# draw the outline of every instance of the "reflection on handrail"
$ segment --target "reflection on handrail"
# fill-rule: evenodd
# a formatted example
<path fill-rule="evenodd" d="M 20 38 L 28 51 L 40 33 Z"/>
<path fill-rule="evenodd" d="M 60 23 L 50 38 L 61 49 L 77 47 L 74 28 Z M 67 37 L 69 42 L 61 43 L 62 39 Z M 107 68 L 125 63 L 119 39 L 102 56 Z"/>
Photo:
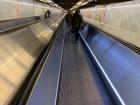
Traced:
<path fill-rule="evenodd" d="M 98 67 L 101 73 L 104 77 L 106 80 L 105 81 L 109 84 L 111 89 L 114 93 L 116 97 L 119 104 L 120 105 L 126 105 L 119 93 L 115 87 L 106 73 L 104 69 L 96 57 L 92 51 L 84 38 L 81 33 L 80 31 L 79 33 L 81 38 L 84 44 L 89 52 L 91 56 L 94 60 L 96 63 L 96 64 Z"/>

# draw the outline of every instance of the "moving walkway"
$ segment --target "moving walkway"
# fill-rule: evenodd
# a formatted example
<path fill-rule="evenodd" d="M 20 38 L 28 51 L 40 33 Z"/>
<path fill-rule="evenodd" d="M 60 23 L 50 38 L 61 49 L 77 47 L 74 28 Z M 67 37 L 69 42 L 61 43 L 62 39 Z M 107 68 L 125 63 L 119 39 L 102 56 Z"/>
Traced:
<path fill-rule="evenodd" d="M 51 44 L 51 43 L 54 38 L 53 34 L 54 34 L 63 18 L 64 14 L 55 14 L 57 15 L 52 15 L 51 18 L 44 19 L 37 17 L 32 17 L 12 20 L 1 22 L 0 34 L 0 59 L 1 57 L 0 64 L 0 94 L 0 104 L 5 105 L 9 103 L 9 102 L 13 105 L 17 102 L 19 98 L 23 93 L 23 92 L 31 77 L 36 70 L 37 66 L 35 65 L 39 64 L 40 58 L 44 56 L 42 52 L 46 52 Z"/>
<path fill-rule="evenodd" d="M 126 46 L 115 40 L 101 31 L 87 24 L 81 29 L 80 34 L 80 39 L 77 44 L 73 43 L 73 35 L 68 36 L 66 33 L 61 36 L 62 38 L 57 37 L 63 41 L 57 41 L 62 43 L 57 43 L 56 46 L 61 45 L 59 52 L 55 53 L 49 58 L 50 62 L 45 65 L 35 87 L 32 91 L 26 104 L 29 105 L 36 105 L 40 104 L 45 105 L 85 105 L 125 105 L 134 105 L 139 103 L 139 95 L 138 93 L 139 85 L 137 84 L 139 75 L 134 74 L 139 71 L 139 55 L 135 52 L 131 50 L 131 46 Z M 57 74 L 54 81 L 54 70 Z M 59 60 L 59 66 L 53 66 L 58 63 L 58 58 Z M 136 86 L 135 88 L 132 88 L 132 84 Z M 57 58 L 59 54 L 61 57 Z M 53 87 L 55 83 L 56 88 Z M 137 98 L 133 96 L 137 95 Z M 55 43 L 53 48 L 55 48 Z M 58 67 L 57 69 L 54 67 Z M 48 79 L 47 77 L 48 74 Z"/>
<path fill-rule="evenodd" d="M 104 33 L 93 27 L 88 24 L 81 28 L 80 32 L 79 41 L 76 45 L 74 42 L 74 35 L 67 35 L 68 27 L 63 19 L 64 15 L 60 15 L 60 19 L 52 18 L 36 22 L 32 24 L 27 24 L 23 27 L 18 27 L 13 30 L 2 32 L 1 39 L 4 44 L 0 44 L 5 46 L 4 43 L 8 42 L 7 46 L 11 45 L 12 45 L 12 48 L 19 48 L 12 51 L 11 56 L 13 55 L 14 60 L 9 60 L 11 57 L 7 55 L 9 62 L 8 64 L 10 64 L 16 60 L 20 66 L 24 67 L 24 71 L 28 71 L 25 73 L 20 73 L 23 75 L 18 76 L 15 80 L 18 78 L 22 78 L 17 83 L 13 85 L 16 91 L 12 91 L 13 95 L 8 95 L 10 96 L 6 101 L 8 104 L 9 102 L 13 105 L 78 105 L 134 105 L 139 103 L 139 84 L 138 86 L 139 81 L 138 79 L 139 75 L 138 71 L 140 67 L 139 66 L 139 55 L 135 52 L 130 49 L 129 46 L 125 46 Z M 7 51 L 11 48 L 7 47 L 2 47 L 4 48 L 10 48 Z M 12 83 L 16 83 L 14 80 Z M 19 51 L 21 53 L 16 53 Z M 136 95 L 138 97 L 133 97 Z M 9 100 L 12 98 L 14 100 Z M 51 32 L 48 34 L 46 33 Z"/>

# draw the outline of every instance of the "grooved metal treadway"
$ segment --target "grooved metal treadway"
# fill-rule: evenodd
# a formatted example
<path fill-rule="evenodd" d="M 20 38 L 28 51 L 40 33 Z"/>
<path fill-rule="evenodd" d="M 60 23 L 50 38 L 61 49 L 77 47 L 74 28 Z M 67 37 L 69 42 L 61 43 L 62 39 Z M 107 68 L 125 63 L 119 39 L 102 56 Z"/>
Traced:
<path fill-rule="evenodd" d="M 90 64 L 87 60 L 81 45 L 79 41 L 77 44 L 73 43 L 71 36 L 66 36 L 65 41 L 64 50 L 63 61 L 62 65 L 60 82 L 59 87 L 59 92 L 58 96 L 57 105 L 113 105 L 109 98 L 105 95 L 103 95 L 106 99 L 104 99 L 100 96 L 102 95 L 99 91 L 99 89 L 97 86 L 96 81 L 95 81 L 91 72 Z M 95 78 L 97 79 L 96 76 Z M 93 69 L 95 69 L 94 67 Z"/>

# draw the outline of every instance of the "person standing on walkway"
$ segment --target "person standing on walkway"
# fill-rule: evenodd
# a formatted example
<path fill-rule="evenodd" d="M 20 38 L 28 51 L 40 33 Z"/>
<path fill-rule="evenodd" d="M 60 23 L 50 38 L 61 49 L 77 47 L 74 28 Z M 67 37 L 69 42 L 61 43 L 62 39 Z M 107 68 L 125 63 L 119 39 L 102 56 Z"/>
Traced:
<path fill-rule="evenodd" d="M 68 29 L 68 36 L 70 34 L 72 26 L 72 13 L 69 11 L 66 16 L 66 22 Z"/>
<path fill-rule="evenodd" d="M 74 32 L 75 38 L 76 43 L 78 40 L 80 27 L 83 21 L 83 19 L 80 13 L 80 10 L 76 10 L 74 14 L 73 13 L 72 26 Z"/>
<path fill-rule="evenodd" d="M 45 13 L 45 18 L 49 18 L 51 14 L 51 13 L 48 9 Z"/>

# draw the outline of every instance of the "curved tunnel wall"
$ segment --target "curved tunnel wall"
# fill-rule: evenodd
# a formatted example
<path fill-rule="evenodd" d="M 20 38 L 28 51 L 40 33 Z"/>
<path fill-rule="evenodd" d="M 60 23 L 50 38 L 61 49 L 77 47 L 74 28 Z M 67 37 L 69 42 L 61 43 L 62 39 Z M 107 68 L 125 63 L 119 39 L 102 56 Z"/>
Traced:
<path fill-rule="evenodd" d="M 60 9 L 49 6 L 50 5 L 35 2 L 35 0 L 0 0 L 0 31 L 5 30 L 9 28 L 8 26 L 12 26 L 14 27 L 18 25 L 24 24 L 25 22 L 29 22 L 33 20 L 28 18 L 28 19 L 29 21 L 22 21 L 24 20 L 20 18 L 25 18 L 25 20 L 27 19 L 27 17 L 42 16 L 44 17 L 45 12 L 49 9 L 51 12 L 51 17 L 46 19 L 46 20 L 39 22 L 17 30 L 18 29 L 8 32 L 4 33 L 0 33 L 0 105 L 7 105 L 18 90 L 21 85 L 29 73 L 35 62 L 40 53 L 44 47 L 45 46 L 49 43 L 54 33 L 57 29 L 62 20 L 64 15 Z M 15 22 L 10 23 L 6 20 L 10 20 Z M 14 20 L 14 19 L 18 19 L 19 20 Z"/>
<path fill-rule="evenodd" d="M 139 43 L 140 38 L 140 34 L 139 36 L 140 30 L 140 11 L 139 13 L 140 7 L 140 1 L 138 0 L 134 0 L 132 1 L 126 2 L 114 4 L 106 5 L 102 6 L 98 6 L 90 8 L 84 9 L 81 10 L 81 13 L 84 17 L 85 21 L 86 21 L 102 30 L 122 39 L 133 44 L 138 47 L 140 47 L 140 41 Z"/>
<path fill-rule="evenodd" d="M 44 15 L 47 9 L 48 11 L 48 9 L 53 13 L 51 14 L 55 14 L 58 13 L 56 14 L 63 12 L 60 9 L 52 7 L 46 4 L 35 2 L 35 0 L 0 0 L 0 21 L 7 20 L 16 19 L 29 17 L 36 16 L 44 16 Z"/>

